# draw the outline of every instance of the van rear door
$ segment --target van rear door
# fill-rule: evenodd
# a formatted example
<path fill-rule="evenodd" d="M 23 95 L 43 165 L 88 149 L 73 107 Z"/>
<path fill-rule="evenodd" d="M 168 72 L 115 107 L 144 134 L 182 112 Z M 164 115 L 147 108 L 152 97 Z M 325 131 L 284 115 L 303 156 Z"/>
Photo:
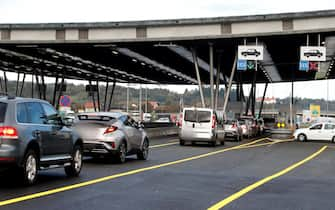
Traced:
<path fill-rule="evenodd" d="M 212 128 L 212 115 L 211 111 L 206 110 L 198 110 L 197 113 L 197 123 L 195 128 L 196 132 L 203 133 L 207 133 L 211 132 Z"/>
<path fill-rule="evenodd" d="M 199 134 L 203 133 L 207 134 L 211 132 L 212 128 L 212 112 L 208 110 L 207 110 L 188 109 L 184 111 L 184 123 L 182 127 L 183 127 L 184 132 L 190 132 L 190 134 L 195 133 Z"/>

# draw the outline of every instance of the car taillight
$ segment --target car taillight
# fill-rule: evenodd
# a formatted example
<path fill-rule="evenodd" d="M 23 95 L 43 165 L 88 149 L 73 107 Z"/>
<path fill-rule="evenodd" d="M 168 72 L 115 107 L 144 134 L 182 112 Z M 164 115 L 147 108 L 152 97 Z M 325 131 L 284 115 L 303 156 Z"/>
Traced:
<path fill-rule="evenodd" d="M 182 127 L 183 115 L 181 112 L 178 125 L 180 127 Z"/>
<path fill-rule="evenodd" d="M 0 126 L 0 137 L 8 138 L 17 139 L 18 137 L 18 133 L 16 128 L 15 127 L 7 126 Z"/>
<path fill-rule="evenodd" d="M 212 128 L 215 128 L 216 124 L 216 118 L 214 114 L 212 117 Z"/>
<path fill-rule="evenodd" d="M 113 126 L 110 126 L 112 127 L 108 127 L 105 131 L 104 134 L 108 134 L 113 132 L 117 130 L 117 127 Z"/>

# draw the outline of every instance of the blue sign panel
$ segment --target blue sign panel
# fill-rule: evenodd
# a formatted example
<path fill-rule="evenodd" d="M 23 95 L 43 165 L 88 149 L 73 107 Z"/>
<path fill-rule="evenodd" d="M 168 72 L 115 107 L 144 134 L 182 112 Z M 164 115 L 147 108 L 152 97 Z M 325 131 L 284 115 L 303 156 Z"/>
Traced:
<path fill-rule="evenodd" d="M 299 63 L 299 70 L 302 71 L 308 71 L 309 69 L 309 61 L 301 60 Z"/>
<path fill-rule="evenodd" d="M 247 69 L 247 60 L 238 60 L 237 65 L 237 70 L 244 71 L 248 70 Z"/>

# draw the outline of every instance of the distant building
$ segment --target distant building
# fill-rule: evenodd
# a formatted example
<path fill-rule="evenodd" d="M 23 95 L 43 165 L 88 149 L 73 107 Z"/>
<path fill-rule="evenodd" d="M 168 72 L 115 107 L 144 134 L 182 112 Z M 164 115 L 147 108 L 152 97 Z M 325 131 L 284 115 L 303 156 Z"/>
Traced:
<path fill-rule="evenodd" d="M 274 97 L 265 97 L 264 100 L 264 104 L 272 104 L 276 103 L 276 98 Z M 256 102 L 257 102 L 261 103 L 262 99 L 262 97 L 258 97 L 257 99 L 256 97 Z"/>
<path fill-rule="evenodd" d="M 86 102 L 84 105 L 85 112 L 94 112 L 95 110 L 94 111 L 94 106 L 93 102 L 89 101 L 90 102 Z M 97 106 L 95 106 L 98 111 L 98 104 L 96 101 L 95 105 Z"/>

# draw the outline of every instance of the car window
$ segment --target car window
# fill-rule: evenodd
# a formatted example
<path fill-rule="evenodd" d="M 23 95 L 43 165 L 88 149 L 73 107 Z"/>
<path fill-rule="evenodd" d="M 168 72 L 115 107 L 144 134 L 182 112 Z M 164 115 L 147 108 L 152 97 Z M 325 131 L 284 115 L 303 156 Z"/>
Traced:
<path fill-rule="evenodd" d="M 57 110 L 56 112 L 55 108 L 48 104 L 44 103 L 42 103 L 42 106 L 45 112 L 45 115 L 48 117 L 53 115 L 57 115 Z"/>
<path fill-rule="evenodd" d="M 119 117 L 119 120 L 124 124 L 126 124 L 127 118 L 127 116 L 125 115 L 121 115 L 123 116 Z"/>
<path fill-rule="evenodd" d="M 211 112 L 207 111 L 198 111 L 198 122 L 205 123 L 209 123 L 211 120 Z"/>
<path fill-rule="evenodd" d="M 318 124 L 313 126 L 309 129 L 312 130 L 318 130 L 322 129 L 322 124 Z"/>
<path fill-rule="evenodd" d="M 5 118 L 5 116 L 7 108 L 7 103 L 4 103 L 0 102 L 0 122 L 4 122 Z"/>
<path fill-rule="evenodd" d="M 335 125 L 333 124 L 325 124 L 325 125 L 324 129 L 329 130 L 335 129 Z"/>
<path fill-rule="evenodd" d="M 25 103 L 18 103 L 16 106 L 16 110 L 17 120 L 19 123 L 29 123 L 26 105 Z"/>
<path fill-rule="evenodd" d="M 197 121 L 196 116 L 196 111 L 192 110 L 185 110 L 185 114 L 184 119 L 186 121 L 192 122 L 196 122 Z"/>
<path fill-rule="evenodd" d="M 44 112 L 46 116 L 46 120 L 44 120 L 44 123 L 49 124 L 60 124 L 60 119 L 58 118 L 58 114 L 54 107 L 50 105 L 45 103 L 41 103 L 42 106 L 44 110 Z"/>
<path fill-rule="evenodd" d="M 26 102 L 27 112 L 30 119 L 30 123 L 37 124 L 44 124 L 44 120 L 45 121 L 43 117 L 44 116 L 44 112 L 40 103 L 36 102 L 28 102 L 27 104 Z"/>

